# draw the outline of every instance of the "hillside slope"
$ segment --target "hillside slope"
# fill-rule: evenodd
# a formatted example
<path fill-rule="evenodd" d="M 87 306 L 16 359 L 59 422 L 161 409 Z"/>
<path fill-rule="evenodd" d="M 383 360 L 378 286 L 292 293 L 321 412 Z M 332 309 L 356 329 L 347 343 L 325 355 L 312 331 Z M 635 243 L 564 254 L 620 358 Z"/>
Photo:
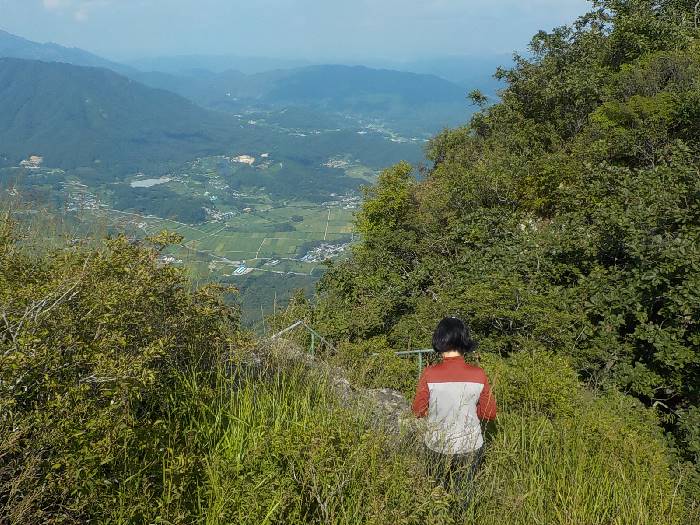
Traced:
<path fill-rule="evenodd" d="M 694 522 L 673 477 L 668 447 L 649 410 L 613 391 L 596 396 L 582 388 L 567 359 L 544 352 L 522 353 L 513 357 L 485 356 L 483 362 L 498 397 L 500 415 L 495 428 L 487 428 L 487 455 L 473 485 L 476 496 L 465 502 L 463 489 L 436 480 L 436 465 L 423 453 L 422 426 L 412 416 L 402 395 L 387 389 L 362 389 L 362 381 L 380 382 L 398 374 L 415 389 L 415 362 L 397 357 L 377 340 L 365 340 L 364 352 L 348 352 L 347 344 L 335 350 L 317 338 L 315 358 L 301 351 L 309 333 L 286 331 L 284 340 L 254 339 L 239 328 L 239 312 L 227 304 L 225 286 L 195 287 L 180 270 L 159 261 L 164 244 L 183 242 L 177 235 L 163 233 L 140 244 L 119 236 L 93 248 L 74 239 L 49 251 L 37 250 L 32 239 L 45 233 L 29 223 L 19 228 L 0 218 L 0 297 L 11 299 L 3 304 L 0 352 L 0 523 L 175 523 L 329 525 L 453 523 L 503 524 L 504 510 L 511 525 L 615 523 L 621 525 L 683 525 Z M 366 373 L 378 364 L 386 366 L 382 374 Z M 347 360 L 346 369 L 336 366 L 338 358 Z"/>
<path fill-rule="evenodd" d="M 694 23 L 693 7 L 686 2 L 596 1 L 600 8 L 579 19 L 574 25 L 536 34 L 531 43 L 531 57 L 519 57 L 512 69 L 498 73 L 507 84 L 501 102 L 482 110 L 465 126 L 438 134 L 427 149 L 434 167 L 418 182 L 410 165 L 401 164 L 383 172 L 377 185 L 367 189 L 357 224 L 361 240 L 350 259 L 334 266 L 321 280 L 317 305 L 311 314 L 324 335 L 364 349 L 367 340 L 398 350 L 430 345 L 432 328 L 446 314 L 468 318 L 484 352 L 515 356 L 546 350 L 571 360 L 579 374 L 594 389 L 623 391 L 657 411 L 657 425 L 674 438 L 679 459 L 700 467 L 700 137 L 700 34 Z"/>
<path fill-rule="evenodd" d="M 0 147 L 4 155 L 14 162 L 31 154 L 43 155 L 48 165 L 71 168 L 97 165 L 129 168 L 165 162 L 180 162 L 202 154 L 219 153 L 242 133 L 231 117 L 210 112 L 175 94 L 150 88 L 104 69 L 88 68 L 66 64 L 3 58 L 0 62 Z"/>
<path fill-rule="evenodd" d="M 471 113 L 464 88 L 435 76 L 356 66 L 320 65 L 286 70 L 278 70 L 249 75 L 234 71 L 211 73 L 200 71 L 186 75 L 172 75 L 155 72 L 133 74 L 134 78 L 152 86 L 171 90 L 206 106 L 237 111 L 246 106 L 278 107 L 295 106 L 334 113 L 341 113 L 385 122 L 403 132 L 420 134 L 433 133 L 449 125 L 455 125 L 467 118 Z"/>

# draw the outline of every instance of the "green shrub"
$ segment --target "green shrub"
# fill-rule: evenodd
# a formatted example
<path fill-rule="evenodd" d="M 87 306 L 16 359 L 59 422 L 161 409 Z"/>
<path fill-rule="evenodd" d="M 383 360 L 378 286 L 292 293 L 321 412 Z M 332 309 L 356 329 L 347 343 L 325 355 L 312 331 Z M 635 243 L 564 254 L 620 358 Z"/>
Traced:
<path fill-rule="evenodd" d="M 406 179 L 410 169 L 403 164 L 387 170 L 366 193 L 363 208 L 358 214 L 360 237 L 349 258 L 333 265 L 321 279 L 314 317 L 324 335 L 353 342 L 384 336 L 397 348 L 426 344 L 437 321 L 446 314 L 465 317 L 485 352 L 508 354 L 535 347 L 570 356 L 575 370 L 593 384 L 607 388 L 613 386 L 666 413 L 664 422 L 682 456 L 690 460 L 697 456 L 692 411 L 700 406 L 697 386 L 700 382 L 700 216 L 698 176 L 700 155 L 699 34 L 694 24 L 694 1 L 595 0 L 593 9 L 572 25 L 536 34 L 531 43 L 531 53 L 516 58 L 513 67 L 496 72 L 505 85 L 498 102 L 479 111 L 466 126 L 442 132 L 426 146 L 430 165 L 417 181 Z"/>
<path fill-rule="evenodd" d="M 129 243 L 125 238 L 109 239 L 99 251 L 68 248 L 34 256 L 15 238 L 10 226 L 5 223 L 0 231 L 0 483 L 0 523 L 79 523 L 103 515 L 124 491 L 137 489 L 152 495 L 165 490 L 160 462 L 164 451 L 183 449 L 185 436 L 179 435 L 176 422 L 166 421 L 180 373 L 193 367 L 205 375 L 227 349 L 239 340 L 237 312 L 224 305 L 222 289 L 209 287 L 193 292 L 181 271 L 160 265 L 156 249 Z M 196 484 L 196 477 L 181 478 L 176 498 L 183 498 Z M 190 471 L 191 457 L 184 459 L 183 471 Z M 159 246 L 168 241 L 167 235 L 153 240 Z M 181 517 L 187 514 L 184 504 Z"/>
<path fill-rule="evenodd" d="M 427 476 L 412 449 L 402 449 L 395 438 L 373 429 L 374 416 L 358 407 L 341 405 L 321 373 L 263 355 L 263 366 L 252 365 L 260 359 L 245 352 L 248 341 L 238 330 L 237 312 L 223 305 L 222 289 L 210 287 L 192 291 L 183 273 L 159 263 L 157 249 L 133 244 L 122 238 L 108 240 L 101 250 L 67 248 L 37 255 L 15 239 L 11 226 L 0 227 L 0 318 L 3 322 L 0 343 L 0 517 L 2 523 L 397 523 L 450 523 L 450 497 Z M 149 242 L 159 249 L 176 239 L 163 234 Z"/>
<path fill-rule="evenodd" d="M 566 357 L 546 351 L 523 351 L 512 354 L 509 358 L 501 358 L 493 354 L 484 354 L 481 360 L 493 387 L 500 408 L 507 411 L 526 412 L 552 417 L 572 414 L 581 399 L 581 386 L 577 374 Z"/>
<path fill-rule="evenodd" d="M 355 343 L 344 342 L 339 345 L 335 354 L 330 357 L 330 361 L 344 368 L 352 382 L 357 385 L 372 388 L 390 388 L 400 391 L 408 397 L 412 396 L 415 390 L 418 373 L 416 361 L 412 359 L 397 357 L 394 349 L 389 346 L 386 337 L 382 336 Z"/>

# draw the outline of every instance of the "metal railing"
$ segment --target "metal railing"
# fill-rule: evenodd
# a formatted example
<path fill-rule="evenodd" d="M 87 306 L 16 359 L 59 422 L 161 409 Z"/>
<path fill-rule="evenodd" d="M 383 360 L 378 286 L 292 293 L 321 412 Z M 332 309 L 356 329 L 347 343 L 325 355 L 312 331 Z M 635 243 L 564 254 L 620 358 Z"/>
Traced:
<path fill-rule="evenodd" d="M 418 355 L 418 377 L 422 373 L 424 360 L 423 356 L 426 354 L 431 354 L 435 352 L 432 348 L 430 349 L 421 349 L 395 352 L 395 355 L 400 356 L 400 357 Z"/>
<path fill-rule="evenodd" d="M 317 341 L 319 341 L 335 351 L 337 349 L 322 336 L 302 320 L 300 320 L 271 336 L 269 340 L 275 340 L 299 327 L 303 327 L 311 336 L 311 340 L 309 350 L 310 355 L 315 356 L 317 345 Z M 399 357 L 410 357 L 417 356 L 417 373 L 419 377 L 424 367 L 424 355 L 434 353 L 434 349 L 416 349 L 414 350 L 398 351 L 394 354 Z M 380 355 L 378 354 L 371 354 L 374 356 Z"/>
<path fill-rule="evenodd" d="M 311 342 L 309 352 L 312 356 L 315 355 L 316 345 L 316 340 L 318 340 L 335 351 L 335 347 L 322 336 L 312 328 L 307 325 L 304 321 L 300 320 L 270 337 L 271 340 L 275 340 L 287 333 L 301 326 L 309 332 L 311 336 Z"/>

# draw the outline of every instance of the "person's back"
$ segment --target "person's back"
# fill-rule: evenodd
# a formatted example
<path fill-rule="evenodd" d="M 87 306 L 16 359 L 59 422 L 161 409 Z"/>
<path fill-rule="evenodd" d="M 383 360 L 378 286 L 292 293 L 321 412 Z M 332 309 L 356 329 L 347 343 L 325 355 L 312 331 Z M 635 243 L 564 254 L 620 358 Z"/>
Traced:
<path fill-rule="evenodd" d="M 424 440 L 429 453 L 434 456 L 433 463 L 441 472 L 438 477 L 452 479 L 456 474 L 458 485 L 463 486 L 473 475 L 481 459 L 484 441 L 482 434 L 480 420 L 493 420 L 496 416 L 496 402 L 493 396 L 484 370 L 477 366 L 466 364 L 464 354 L 472 352 L 476 346 L 470 336 L 468 327 L 458 318 L 448 317 L 439 322 L 433 336 L 433 349 L 443 357 L 440 363 L 426 368 L 421 375 L 412 407 L 416 418 L 427 418 L 427 427 Z"/>
<path fill-rule="evenodd" d="M 413 406 L 413 411 L 417 417 L 427 417 L 428 427 L 425 437 L 425 444 L 432 451 L 445 454 L 466 454 L 480 449 L 483 444 L 480 421 L 494 419 L 496 415 L 496 404 L 491 393 L 485 372 L 479 367 L 467 364 L 462 355 L 443 358 L 442 363 L 426 368 L 421 377 Z"/>

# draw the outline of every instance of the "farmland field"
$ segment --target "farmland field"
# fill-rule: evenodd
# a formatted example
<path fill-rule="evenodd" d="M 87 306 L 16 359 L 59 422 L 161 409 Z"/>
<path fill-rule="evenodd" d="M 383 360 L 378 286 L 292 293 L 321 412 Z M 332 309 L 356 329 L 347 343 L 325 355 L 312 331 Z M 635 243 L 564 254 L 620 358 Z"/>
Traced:
<path fill-rule="evenodd" d="M 36 193 L 43 194 L 44 200 L 61 209 L 62 230 L 54 217 L 50 221 L 58 237 L 97 237 L 122 233 L 135 238 L 142 238 L 166 230 L 180 234 L 183 239 L 181 244 L 167 248 L 162 257 L 164 263 L 186 268 L 196 282 L 226 282 L 234 284 L 251 298 L 244 303 L 254 303 L 254 310 L 249 306 L 244 313 L 249 321 L 261 316 L 260 305 L 266 313 L 277 300 L 281 305 L 295 288 L 310 289 L 322 273 L 322 264 L 326 259 L 342 257 L 354 239 L 353 217 L 360 200 L 359 185 L 373 179 L 376 172 L 364 166 L 353 164 L 344 165 L 350 173 L 342 173 L 341 193 L 331 192 L 313 200 L 281 196 L 250 182 L 257 169 L 265 178 L 268 164 L 255 168 L 224 157 L 197 159 L 165 177 L 152 178 L 138 173 L 117 183 L 88 186 L 72 175 L 61 170 L 40 169 L 21 173 L 17 170 L 0 170 L 0 182 L 8 192 L 19 195 L 22 190 L 21 177 L 31 186 L 32 202 L 37 202 Z"/>
<path fill-rule="evenodd" d="M 403 159 L 416 163 L 421 157 L 423 139 L 401 137 L 389 129 L 347 117 L 338 119 L 338 128 L 323 129 L 313 116 L 298 112 L 291 128 L 287 110 L 234 116 L 251 139 L 229 148 L 226 154 L 197 158 L 176 167 L 162 164 L 145 172 L 112 172 L 100 169 L 100 164 L 66 171 L 41 164 L 0 167 L 0 198 L 27 202 L 30 220 L 37 221 L 42 210 L 46 216 L 44 231 L 56 230 L 55 240 L 122 234 L 138 239 L 166 230 L 182 235 L 182 244 L 168 248 L 163 255 L 163 263 L 186 268 L 196 283 L 227 282 L 239 288 L 246 321 L 255 321 L 285 301 L 296 288 L 311 292 L 328 259 L 343 258 L 354 239 L 353 216 L 361 201 L 361 186 L 373 183 L 381 169 Z M 50 242 L 50 236 L 44 235 L 44 242 Z"/>

